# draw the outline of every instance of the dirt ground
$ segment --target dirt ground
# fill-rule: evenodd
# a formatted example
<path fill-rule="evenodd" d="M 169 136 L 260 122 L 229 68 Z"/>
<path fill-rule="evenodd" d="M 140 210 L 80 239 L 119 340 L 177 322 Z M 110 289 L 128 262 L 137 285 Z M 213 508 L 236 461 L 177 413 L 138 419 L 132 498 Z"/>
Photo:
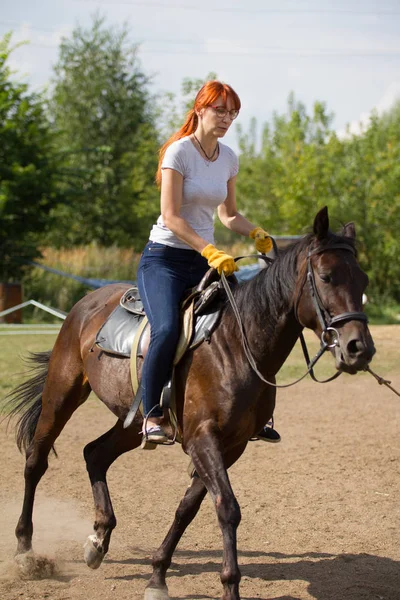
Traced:
<path fill-rule="evenodd" d="M 252 441 L 241 459 L 230 471 L 231 482 L 242 510 L 242 521 L 238 531 L 239 560 L 242 574 L 241 593 L 242 600 L 400 600 L 400 399 L 366 373 L 343 377 L 322 387 L 308 380 L 278 394 L 276 426 L 283 438 L 279 445 Z M 178 445 L 160 448 L 153 452 L 137 450 L 120 458 L 110 469 L 109 484 L 118 524 L 113 534 L 109 553 L 99 570 L 93 572 L 83 563 L 83 545 L 92 528 L 93 504 L 82 452 L 84 445 L 114 425 L 114 418 L 100 402 L 93 398 L 77 411 L 57 442 L 58 459 L 51 459 L 49 468 L 38 489 L 34 514 L 34 547 L 37 553 L 52 558 L 58 567 L 55 576 L 40 580 L 26 580 L 19 575 L 13 557 L 16 546 L 14 530 L 22 504 L 24 459 L 17 451 L 12 430 L 7 433 L 3 424 L 0 430 L 2 457 L 0 499 L 0 600 L 142 600 L 151 569 L 150 558 L 169 528 L 175 509 L 189 482 L 187 471 L 188 459 Z M 212 503 L 207 497 L 198 515 L 178 546 L 169 574 L 168 582 L 171 600 L 191 600 L 216 599 L 220 597 L 221 537 Z M 396 388 L 400 390 L 400 369 L 399 364 L 387 374 Z M 400 330 L 395 327 L 397 340 L 387 334 L 386 352 L 398 345 Z"/>

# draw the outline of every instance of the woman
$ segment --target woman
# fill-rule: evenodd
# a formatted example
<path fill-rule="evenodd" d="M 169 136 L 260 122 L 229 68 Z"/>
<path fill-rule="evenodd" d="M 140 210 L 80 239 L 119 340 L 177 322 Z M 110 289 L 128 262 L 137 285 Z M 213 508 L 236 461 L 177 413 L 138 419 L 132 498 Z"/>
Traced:
<path fill-rule="evenodd" d="M 231 87 L 218 81 L 208 81 L 200 90 L 183 126 L 161 148 L 156 180 L 161 189 L 161 214 L 150 233 L 149 240 L 142 255 L 138 271 L 138 285 L 144 307 L 151 326 L 150 346 L 143 365 L 142 376 L 142 397 L 145 415 L 146 431 L 142 432 L 150 442 L 165 443 L 168 439 L 160 425 L 162 413 L 159 403 L 163 386 L 170 376 L 173 359 L 179 335 L 180 305 L 186 289 L 197 285 L 210 267 L 216 268 L 219 274 L 231 275 L 237 268 L 233 257 L 214 247 L 214 232 L 213 219 L 215 209 L 221 221 L 226 227 L 239 234 L 254 238 L 257 251 L 268 252 L 272 246 L 267 232 L 253 225 L 237 211 L 235 189 L 239 160 L 230 148 L 219 141 L 228 131 L 234 119 L 238 116 L 241 104 L 237 94 Z M 279 434 L 270 427 L 267 436 L 275 433 L 278 438 L 269 441 L 279 441 Z"/>

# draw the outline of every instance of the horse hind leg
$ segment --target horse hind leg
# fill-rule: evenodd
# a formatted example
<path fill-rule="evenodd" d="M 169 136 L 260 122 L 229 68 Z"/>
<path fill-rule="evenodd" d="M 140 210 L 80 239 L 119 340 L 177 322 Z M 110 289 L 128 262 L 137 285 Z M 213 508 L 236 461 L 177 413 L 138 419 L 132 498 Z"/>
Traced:
<path fill-rule="evenodd" d="M 33 427 L 36 419 L 37 422 L 33 436 L 26 450 L 26 461 L 24 474 L 25 480 L 25 490 L 22 511 L 15 532 L 17 539 L 17 555 L 25 554 L 32 550 L 33 523 L 32 518 L 36 488 L 48 467 L 48 456 L 63 428 L 78 406 L 84 402 L 90 393 L 90 385 L 84 382 L 82 373 L 74 376 L 60 377 L 59 367 L 56 374 L 56 367 L 54 363 L 53 373 L 49 370 L 41 397 L 25 413 L 22 418 L 26 431 Z M 64 364 L 64 374 L 66 369 Z"/>
<path fill-rule="evenodd" d="M 116 520 L 108 488 L 106 476 L 108 469 L 119 456 L 139 446 L 141 442 L 140 428 L 136 421 L 128 428 L 124 430 L 122 421 L 118 420 L 114 427 L 98 438 L 87 445 L 84 449 L 84 456 L 91 484 L 95 507 L 94 533 L 88 537 L 85 545 L 84 558 L 87 565 L 93 569 L 97 569 L 101 564 L 108 550 L 112 532 L 116 525 Z"/>

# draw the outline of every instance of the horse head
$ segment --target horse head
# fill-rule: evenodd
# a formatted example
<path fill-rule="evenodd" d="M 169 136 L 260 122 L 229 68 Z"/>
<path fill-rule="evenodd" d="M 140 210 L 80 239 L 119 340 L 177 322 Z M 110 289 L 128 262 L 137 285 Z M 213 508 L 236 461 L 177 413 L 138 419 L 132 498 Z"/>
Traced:
<path fill-rule="evenodd" d="M 352 374 L 367 367 L 375 352 L 373 341 L 367 325 L 367 317 L 363 311 L 362 298 L 368 283 L 368 277 L 360 267 L 357 258 L 355 243 L 356 231 L 353 223 L 346 224 L 340 234 L 333 234 L 329 228 L 328 208 L 324 207 L 315 217 L 312 235 L 308 246 L 299 258 L 298 270 L 301 275 L 299 287 L 297 291 L 296 316 L 302 326 L 312 329 L 323 342 L 327 344 L 335 357 L 337 369 Z"/>

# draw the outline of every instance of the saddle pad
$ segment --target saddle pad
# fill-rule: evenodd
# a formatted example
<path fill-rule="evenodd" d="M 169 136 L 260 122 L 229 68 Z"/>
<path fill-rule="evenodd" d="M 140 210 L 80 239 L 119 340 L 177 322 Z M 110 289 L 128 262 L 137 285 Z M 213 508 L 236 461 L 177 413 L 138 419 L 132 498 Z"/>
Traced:
<path fill-rule="evenodd" d="M 130 357 L 133 344 L 136 333 L 143 318 L 143 316 L 132 313 L 118 305 L 110 315 L 97 333 L 95 341 L 96 345 L 106 352 L 125 357 Z M 194 332 L 190 342 L 190 349 L 197 347 L 204 340 L 209 341 L 210 336 L 218 324 L 220 313 L 216 306 L 214 309 L 195 318 Z M 184 354 L 181 352 L 179 358 Z"/>
<path fill-rule="evenodd" d="M 110 315 L 97 333 L 95 341 L 96 345 L 106 352 L 117 355 L 129 358 L 131 355 L 131 351 L 135 335 L 144 316 L 137 314 L 128 311 L 119 304 Z"/>

